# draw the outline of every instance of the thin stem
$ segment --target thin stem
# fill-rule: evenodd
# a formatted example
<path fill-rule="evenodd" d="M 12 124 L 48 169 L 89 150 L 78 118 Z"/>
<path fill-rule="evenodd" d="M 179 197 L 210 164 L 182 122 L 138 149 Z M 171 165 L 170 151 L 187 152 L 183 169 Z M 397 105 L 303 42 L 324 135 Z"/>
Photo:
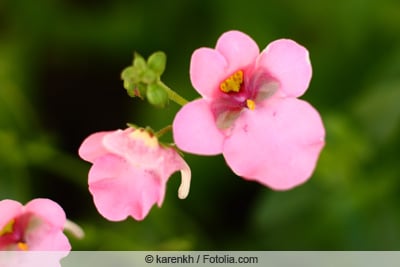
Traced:
<path fill-rule="evenodd" d="M 158 139 L 159 138 L 166 133 L 172 130 L 172 125 L 169 125 L 165 127 L 156 132 L 155 135 Z"/>
<path fill-rule="evenodd" d="M 160 85 L 164 88 L 168 95 L 169 99 L 173 101 L 178 104 L 178 105 L 183 106 L 189 102 L 189 101 L 184 98 L 177 93 L 171 89 L 166 85 L 162 82 L 160 80 Z"/>

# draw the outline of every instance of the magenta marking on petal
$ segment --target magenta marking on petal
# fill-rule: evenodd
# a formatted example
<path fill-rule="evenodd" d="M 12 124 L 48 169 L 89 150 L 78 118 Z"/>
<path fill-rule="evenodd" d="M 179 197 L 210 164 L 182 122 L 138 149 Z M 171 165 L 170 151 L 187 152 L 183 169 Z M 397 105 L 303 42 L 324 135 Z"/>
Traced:
<path fill-rule="evenodd" d="M 69 251 L 71 247 L 67 239 L 63 233 L 63 219 L 65 222 L 65 214 L 61 207 L 56 203 L 48 199 L 34 199 L 28 203 L 23 207 L 18 203 L 21 208 L 18 214 L 14 214 L 10 225 L 10 229 L 7 229 L 7 232 L 0 235 L 0 249 L 19 250 L 40 250 L 44 251 L 59 250 Z M 0 213 L 5 212 L 4 208 L 3 203 L 0 204 Z"/>

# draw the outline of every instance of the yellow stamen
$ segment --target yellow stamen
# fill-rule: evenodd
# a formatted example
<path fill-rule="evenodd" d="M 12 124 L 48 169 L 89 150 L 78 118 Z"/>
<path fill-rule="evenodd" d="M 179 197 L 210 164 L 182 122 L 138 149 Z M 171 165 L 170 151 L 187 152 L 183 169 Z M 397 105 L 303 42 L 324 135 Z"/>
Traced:
<path fill-rule="evenodd" d="M 131 138 L 143 141 L 145 145 L 151 148 L 155 148 L 158 147 L 158 139 L 153 135 L 152 135 L 147 131 L 143 129 L 136 129 L 130 134 Z"/>
<path fill-rule="evenodd" d="M 4 235 L 8 233 L 12 233 L 13 231 L 13 226 L 15 222 L 15 220 L 13 219 L 9 221 L 3 228 L 3 229 L 0 230 L 0 236 Z"/>
<path fill-rule="evenodd" d="M 239 92 L 240 89 L 243 82 L 243 72 L 242 70 L 238 70 L 226 79 L 220 84 L 220 89 L 221 91 L 226 93 L 233 92 Z"/>
<path fill-rule="evenodd" d="M 29 249 L 27 244 L 24 242 L 18 242 L 17 245 L 20 250 L 24 251 L 28 251 L 28 249 Z"/>
<path fill-rule="evenodd" d="M 248 108 L 248 109 L 253 110 L 255 109 L 256 105 L 254 101 L 250 99 L 248 99 L 246 100 L 246 104 Z"/>

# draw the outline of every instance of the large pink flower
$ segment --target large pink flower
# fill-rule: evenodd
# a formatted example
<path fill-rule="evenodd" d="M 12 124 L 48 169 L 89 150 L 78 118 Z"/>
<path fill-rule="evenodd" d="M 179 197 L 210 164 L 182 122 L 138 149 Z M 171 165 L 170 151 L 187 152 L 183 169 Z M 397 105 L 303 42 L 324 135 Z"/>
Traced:
<path fill-rule="evenodd" d="M 307 50 L 292 40 L 282 39 L 271 42 L 260 54 L 257 44 L 246 34 L 236 31 L 228 31 L 219 38 L 215 49 L 207 48 L 197 49 L 192 56 L 190 70 L 191 82 L 202 98 L 186 104 L 176 115 L 173 125 L 174 139 L 178 147 L 184 151 L 202 155 L 214 155 L 222 153 L 227 163 L 236 174 L 250 180 L 255 180 L 276 190 L 289 189 L 304 182 L 311 176 L 324 143 L 325 130 L 318 112 L 308 103 L 297 98 L 304 94 L 308 87 L 312 74 L 312 70 Z"/>
<path fill-rule="evenodd" d="M 71 247 L 67 238 L 63 233 L 64 227 L 66 223 L 66 216 L 62 208 L 56 203 L 48 199 L 34 199 L 24 206 L 18 202 L 13 200 L 4 200 L 0 201 L 0 250 L 35 251 L 70 251 Z"/>
<path fill-rule="evenodd" d="M 89 171 L 89 189 L 94 198 L 94 202 L 100 214 L 112 221 L 118 221 L 126 219 L 129 215 L 138 221 L 145 218 L 154 204 L 162 205 L 166 189 L 167 180 L 175 171 L 181 170 L 182 182 L 178 192 L 180 198 L 184 198 L 188 195 L 191 173 L 189 167 L 174 148 L 161 146 L 156 137 L 144 129 L 126 128 L 128 129 L 105 132 L 100 132 L 90 135 L 82 144 L 79 150 L 80 157 L 94 164 Z"/>

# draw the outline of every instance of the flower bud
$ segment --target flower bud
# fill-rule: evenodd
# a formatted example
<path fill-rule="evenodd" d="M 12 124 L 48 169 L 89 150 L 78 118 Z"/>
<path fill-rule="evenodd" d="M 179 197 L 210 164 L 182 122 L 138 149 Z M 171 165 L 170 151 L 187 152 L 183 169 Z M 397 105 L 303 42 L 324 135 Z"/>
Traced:
<path fill-rule="evenodd" d="M 157 75 L 162 76 L 160 75 L 164 72 L 166 65 L 166 55 L 164 52 L 160 51 L 158 51 L 149 56 L 147 63 L 148 68 L 154 71 Z"/>
<path fill-rule="evenodd" d="M 147 89 L 146 96 L 150 104 L 151 104 L 158 107 L 164 107 L 168 102 L 168 95 L 167 93 L 159 84 L 156 83 L 148 85 Z"/>
<path fill-rule="evenodd" d="M 150 84 L 154 83 L 158 78 L 159 80 L 159 75 L 157 75 L 154 71 L 150 69 L 146 69 L 143 74 L 141 81 L 146 84 Z"/>
<path fill-rule="evenodd" d="M 134 54 L 133 67 L 136 69 L 140 72 L 141 71 L 145 71 L 147 69 L 147 65 L 145 60 L 140 54 L 136 53 Z"/>

